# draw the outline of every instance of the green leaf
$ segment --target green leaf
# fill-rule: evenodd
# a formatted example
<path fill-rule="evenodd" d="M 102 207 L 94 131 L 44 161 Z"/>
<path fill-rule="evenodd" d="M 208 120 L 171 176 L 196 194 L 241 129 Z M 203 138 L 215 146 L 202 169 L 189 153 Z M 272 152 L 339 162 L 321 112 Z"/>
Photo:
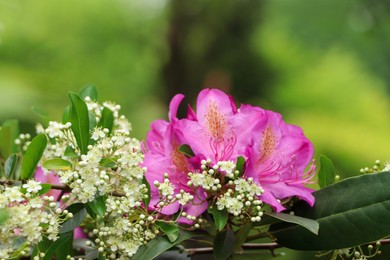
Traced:
<path fill-rule="evenodd" d="M 45 128 L 48 126 L 50 120 L 48 114 L 44 111 L 41 109 L 37 107 L 34 107 L 34 105 L 31 109 L 39 118 L 42 124 Z"/>
<path fill-rule="evenodd" d="M 3 208 L 0 208 L 0 225 L 6 221 L 9 217 L 9 213 L 8 213 L 7 209 Z"/>
<path fill-rule="evenodd" d="M 156 224 L 164 234 L 166 234 L 170 242 L 174 242 L 178 239 L 179 233 L 179 229 L 177 225 L 172 223 L 168 223 L 163 221 L 156 221 Z"/>
<path fill-rule="evenodd" d="M 40 160 L 45 149 L 47 144 L 47 138 L 45 134 L 40 134 L 33 138 L 26 151 L 22 161 L 21 168 L 21 179 L 23 180 L 27 179 L 32 178 L 36 170 L 37 165 Z"/>
<path fill-rule="evenodd" d="M 325 156 L 321 155 L 319 158 L 320 166 L 318 172 L 318 183 L 321 188 L 325 187 L 333 183 L 335 179 L 335 175 L 334 168 L 333 164 L 331 160 Z"/>
<path fill-rule="evenodd" d="M 51 260 L 53 255 L 55 254 L 57 249 L 62 246 L 67 244 L 69 240 L 73 240 L 73 232 L 71 231 L 72 232 L 62 233 L 64 234 L 59 234 L 59 238 L 55 241 L 48 240 L 48 238 L 44 237 L 40 243 L 35 247 L 33 251 L 32 256 L 33 257 L 37 255 L 41 252 L 42 252 L 46 253 L 44 257 L 39 259 L 46 260 Z"/>
<path fill-rule="evenodd" d="M 87 204 L 94 213 L 99 216 L 104 216 L 104 215 L 106 211 L 106 202 L 107 196 L 97 196 L 92 202 L 88 202 Z"/>
<path fill-rule="evenodd" d="M 3 158 L 7 158 L 12 154 L 17 152 L 17 147 L 14 141 L 18 137 L 19 133 L 19 124 L 17 120 L 8 120 L 3 123 L 2 127 L 0 127 L 0 154 Z"/>
<path fill-rule="evenodd" d="M 146 208 L 148 208 L 150 202 L 151 196 L 150 185 L 145 176 L 143 176 L 142 183 L 146 186 L 147 190 L 146 194 L 147 196 L 142 198 L 142 200 Z"/>
<path fill-rule="evenodd" d="M 99 163 L 100 166 L 108 168 L 113 168 L 117 166 L 117 162 L 112 158 L 102 158 Z"/>
<path fill-rule="evenodd" d="M 233 249 L 234 252 L 240 249 L 243 243 L 245 243 L 246 240 L 250 232 L 253 227 L 252 223 L 249 223 L 240 228 L 237 232 L 235 236 L 234 248 Z"/>
<path fill-rule="evenodd" d="M 4 170 L 6 178 L 9 179 L 11 177 L 15 170 L 17 164 L 18 158 L 17 154 L 11 154 L 7 159 L 4 166 Z"/>
<path fill-rule="evenodd" d="M 241 156 L 240 156 L 237 158 L 236 169 L 237 170 L 239 171 L 239 176 L 237 177 L 241 177 L 244 173 L 245 158 Z"/>
<path fill-rule="evenodd" d="M 353 247 L 358 245 L 376 241 L 390 235 L 390 191 L 389 187 L 390 179 L 390 172 L 363 175 L 343 180 L 333 184 L 313 193 L 316 200 L 315 204 L 312 208 L 302 201 L 296 204 L 292 209 L 296 215 L 316 220 L 318 221 L 320 227 L 318 236 L 300 226 L 286 223 L 272 225 L 270 229 L 271 235 L 277 238 L 278 243 L 286 247 L 299 250 L 308 250 L 312 251 L 329 250 Z"/>
<path fill-rule="evenodd" d="M 62 224 L 59 233 L 65 233 L 74 230 L 77 226 L 78 228 L 85 218 L 87 214 L 87 212 L 85 208 L 85 205 L 81 203 L 76 203 L 67 207 L 66 210 L 67 210 L 73 214 L 73 217 L 68 220 Z"/>
<path fill-rule="evenodd" d="M 166 236 L 160 236 L 156 238 L 151 240 L 145 245 L 139 248 L 136 254 L 132 256 L 132 260 L 139 260 L 152 259 L 156 257 L 162 253 L 188 239 L 198 236 L 204 235 L 204 232 L 196 231 L 191 231 L 179 230 L 178 238 L 174 242 L 170 242 Z"/>
<path fill-rule="evenodd" d="M 218 230 L 222 230 L 226 225 L 228 220 L 228 213 L 226 209 L 225 208 L 222 210 L 218 210 L 218 209 L 216 204 L 213 204 L 212 206 L 208 208 L 208 214 L 209 212 L 213 216 L 215 224 Z"/>
<path fill-rule="evenodd" d="M 73 256 L 73 245 L 74 233 L 73 231 L 69 232 L 73 234 L 72 236 L 67 238 L 61 245 L 62 246 L 58 246 L 56 250 L 55 249 L 56 260 L 68 260 L 67 256 Z"/>
<path fill-rule="evenodd" d="M 189 145 L 185 144 L 184 144 L 180 146 L 178 150 L 187 157 L 190 158 L 194 156 L 195 155 L 193 151 Z"/>
<path fill-rule="evenodd" d="M 88 111 L 87 106 L 83 100 L 75 93 L 69 93 L 69 98 L 71 103 L 70 112 L 70 121 L 72 124 L 71 128 L 73 132 L 77 142 L 79 148 L 82 154 L 86 154 L 89 150 L 87 149 L 90 137 L 89 130 L 89 115 Z"/>
<path fill-rule="evenodd" d="M 49 184 L 43 183 L 41 184 L 42 188 L 41 191 L 40 189 L 38 193 L 40 196 L 45 194 L 51 190 L 51 185 Z"/>
<path fill-rule="evenodd" d="M 95 86 L 91 84 L 88 84 L 84 86 L 80 92 L 80 94 L 79 96 L 84 99 L 87 97 L 90 97 L 91 100 L 97 101 L 98 99 L 98 94 L 97 90 Z"/>
<path fill-rule="evenodd" d="M 98 125 L 99 127 L 106 128 L 110 131 L 109 132 L 110 134 L 112 130 L 114 125 L 114 117 L 113 113 L 109 108 L 105 107 L 104 107 L 102 111 L 102 115 Z"/>
<path fill-rule="evenodd" d="M 229 228 L 226 229 L 217 233 L 217 234 L 214 241 L 214 258 L 217 260 L 224 260 L 230 257 L 234 251 L 235 236 L 233 231 Z"/>
<path fill-rule="evenodd" d="M 269 213 L 265 213 L 265 214 L 277 219 L 282 220 L 282 221 L 299 225 L 305 228 L 311 232 L 316 235 L 318 235 L 319 228 L 319 224 L 316 220 L 305 218 L 298 216 L 283 213 L 271 212 L 267 212 Z"/>
<path fill-rule="evenodd" d="M 71 146 L 68 146 L 65 150 L 64 155 L 69 158 L 77 158 L 78 156 L 78 155 L 75 151 Z"/>
<path fill-rule="evenodd" d="M 71 170 L 72 168 L 72 163 L 69 162 L 69 161 L 59 158 L 52 158 L 54 159 L 50 159 L 43 162 L 43 167 L 49 170 L 56 171 L 62 171 Z"/>

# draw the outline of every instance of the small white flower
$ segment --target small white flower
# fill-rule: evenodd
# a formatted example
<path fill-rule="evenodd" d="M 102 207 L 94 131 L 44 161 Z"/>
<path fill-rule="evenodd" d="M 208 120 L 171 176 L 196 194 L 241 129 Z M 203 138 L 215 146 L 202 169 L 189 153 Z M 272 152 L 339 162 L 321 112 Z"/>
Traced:
<path fill-rule="evenodd" d="M 33 180 L 30 180 L 25 184 L 23 186 L 24 189 L 25 187 L 28 193 L 35 193 L 40 192 L 38 191 L 42 189 L 41 183 Z"/>

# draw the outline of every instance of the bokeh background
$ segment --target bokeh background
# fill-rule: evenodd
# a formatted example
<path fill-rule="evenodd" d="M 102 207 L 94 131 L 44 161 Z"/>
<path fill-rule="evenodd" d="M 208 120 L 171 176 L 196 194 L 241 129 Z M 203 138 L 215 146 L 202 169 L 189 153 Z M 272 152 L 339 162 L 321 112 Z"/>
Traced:
<path fill-rule="evenodd" d="M 197 93 L 203 88 L 219 88 L 234 95 L 237 103 L 244 102 L 281 112 L 287 122 L 301 126 L 315 145 L 317 155 L 324 154 L 331 158 L 342 178 L 356 174 L 361 167 L 372 165 L 375 160 L 390 160 L 389 148 L 390 140 L 390 0 L 288 0 L 200 0 L 194 1 L 172 0 L 70 0 L 66 1 L 0 0 L 0 123 L 9 118 L 19 118 L 23 131 L 32 132 L 37 118 L 31 110 L 32 105 L 46 111 L 54 119 L 59 120 L 66 104 L 68 91 L 78 91 L 88 83 L 97 85 L 101 100 L 111 100 L 121 104 L 123 112 L 133 124 L 133 136 L 143 139 L 152 121 L 158 118 L 167 118 L 168 103 L 175 93 L 184 93 L 188 103 L 194 103 Z"/>

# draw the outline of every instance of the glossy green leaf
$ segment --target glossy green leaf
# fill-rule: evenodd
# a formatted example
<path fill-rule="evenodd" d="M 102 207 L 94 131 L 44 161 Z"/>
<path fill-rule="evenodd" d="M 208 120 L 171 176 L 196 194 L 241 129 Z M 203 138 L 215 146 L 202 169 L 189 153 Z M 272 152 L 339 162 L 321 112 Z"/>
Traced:
<path fill-rule="evenodd" d="M 7 209 L 3 208 L 0 208 L 0 224 L 4 223 L 9 217 L 9 213 L 8 213 Z"/>
<path fill-rule="evenodd" d="M 277 238 L 277 242 L 282 245 L 293 249 L 314 251 L 347 248 L 367 243 L 381 239 L 390 235 L 390 191 L 389 187 L 390 179 L 390 172 L 363 175 L 343 180 L 333 184 L 313 193 L 316 200 L 315 204 L 312 208 L 302 201 L 296 204 L 292 209 L 296 215 L 317 220 L 320 226 L 318 236 L 300 226 L 291 224 L 278 224 L 272 225 L 270 231 L 272 235 Z"/>
<path fill-rule="evenodd" d="M 239 177 L 241 177 L 243 175 L 244 171 L 245 162 L 245 158 L 241 156 L 240 156 L 237 158 L 236 169 L 237 170 L 239 171 Z"/>
<path fill-rule="evenodd" d="M 226 209 L 225 208 L 222 210 L 218 210 L 217 206 L 214 204 L 213 206 L 208 208 L 208 214 L 209 212 L 212 216 L 213 214 L 214 222 L 218 230 L 222 230 L 226 225 L 228 220 L 228 213 Z"/>
<path fill-rule="evenodd" d="M 99 165 L 103 167 L 109 168 L 113 168 L 117 166 L 117 162 L 112 158 L 104 158 L 100 160 Z"/>
<path fill-rule="evenodd" d="M 156 224 L 164 234 L 166 234 L 170 242 L 174 242 L 178 239 L 179 233 L 179 229 L 177 225 L 172 223 L 168 223 L 163 221 L 156 221 Z"/>
<path fill-rule="evenodd" d="M 39 259 L 46 260 L 51 260 L 54 255 L 55 255 L 58 248 L 67 244 L 69 240 L 73 240 L 73 232 L 71 231 L 72 232 L 62 233 L 64 234 L 59 234 L 59 238 L 55 241 L 48 240 L 45 236 L 40 243 L 35 247 L 33 251 L 32 256 L 33 257 L 37 255 L 41 252 L 45 253 L 44 257 Z"/>
<path fill-rule="evenodd" d="M 95 86 L 91 84 L 87 84 L 81 89 L 80 94 L 79 96 L 83 98 L 84 100 L 86 97 L 90 97 L 91 100 L 97 101 L 98 99 L 98 92 Z"/>
<path fill-rule="evenodd" d="M 50 159 L 43 162 L 43 167 L 49 170 L 56 171 L 62 171 L 71 170 L 72 168 L 72 163 L 71 163 L 68 161 L 61 158 L 52 158 L 54 159 Z"/>
<path fill-rule="evenodd" d="M 38 193 L 39 195 L 43 195 L 45 194 L 51 190 L 51 186 L 50 184 L 42 183 L 41 185 L 42 189 L 41 190 L 40 189 Z"/>
<path fill-rule="evenodd" d="M 320 168 L 319 166 L 318 175 L 318 183 L 321 188 L 325 187 L 331 184 L 335 181 L 335 175 L 334 168 L 333 164 L 331 160 L 325 156 L 321 155 L 319 158 Z"/>
<path fill-rule="evenodd" d="M 225 230 L 218 232 L 215 238 L 214 243 L 214 258 L 217 260 L 223 260 L 227 259 L 232 255 L 234 251 L 235 237 L 234 232 L 229 228 L 225 229 Z"/>
<path fill-rule="evenodd" d="M 132 256 L 132 260 L 139 260 L 152 259 L 156 257 L 162 253 L 188 239 L 198 236 L 204 235 L 204 232 L 196 231 L 191 231 L 179 230 L 178 238 L 174 242 L 170 242 L 166 236 L 160 236 L 150 241 L 145 245 L 139 248 L 136 254 Z"/>
<path fill-rule="evenodd" d="M 68 260 L 70 259 L 66 256 L 74 256 L 73 249 L 74 232 L 72 231 L 68 233 L 72 233 L 73 235 L 68 237 L 64 241 L 60 246 L 59 245 L 55 251 L 56 260 Z"/>
<path fill-rule="evenodd" d="M 102 111 L 102 115 L 98 125 L 99 126 L 103 128 L 107 128 L 109 131 L 110 132 L 112 131 L 114 124 L 114 116 L 112 110 L 106 107 L 104 107 Z"/>
<path fill-rule="evenodd" d="M 190 158 L 194 156 L 195 155 L 193 151 L 189 145 L 185 144 L 184 144 L 179 147 L 179 151 L 187 157 Z"/>
<path fill-rule="evenodd" d="M 15 171 L 18 159 L 18 158 L 17 154 L 11 154 L 7 159 L 4 166 L 4 170 L 6 178 L 9 179 Z"/>
<path fill-rule="evenodd" d="M 96 126 L 96 118 L 95 114 L 91 111 L 88 111 L 89 121 L 89 130 L 92 131 Z M 91 142 L 95 142 L 95 140 L 91 139 L 90 142 L 91 144 Z"/>
<path fill-rule="evenodd" d="M 148 181 L 147 181 L 145 176 L 143 176 L 142 183 L 146 186 L 147 190 L 146 194 L 147 196 L 142 198 L 142 200 L 146 208 L 148 207 L 150 202 L 151 196 L 150 185 Z"/>
<path fill-rule="evenodd" d="M 67 207 L 66 210 L 67 210 L 73 214 L 73 217 L 68 220 L 62 224 L 59 233 L 65 233 L 75 229 L 77 226 L 78 228 L 85 218 L 87 214 L 87 212 L 85 208 L 85 205 L 81 203 L 76 203 Z"/>
<path fill-rule="evenodd" d="M 19 133 L 19 124 L 17 120 L 6 120 L 0 128 L 0 154 L 3 158 L 7 158 L 12 154 L 17 152 L 17 147 L 15 143 L 15 139 L 18 137 Z"/>
<path fill-rule="evenodd" d="M 69 93 L 69 98 L 71 103 L 70 112 L 70 121 L 72 124 L 71 128 L 73 132 L 79 148 L 82 154 L 86 154 L 88 151 L 87 147 L 88 147 L 90 137 L 89 128 L 89 114 L 86 103 L 75 93 Z"/>
<path fill-rule="evenodd" d="M 94 213 L 99 216 L 104 216 L 104 215 L 106 211 L 106 202 L 107 196 L 97 196 L 92 202 L 88 202 L 87 204 Z"/>
<path fill-rule="evenodd" d="M 318 235 L 319 228 L 319 224 L 316 220 L 305 218 L 298 216 L 282 213 L 272 212 L 268 212 L 270 213 L 264 213 L 274 218 L 281 220 L 281 221 L 296 224 L 301 226 L 305 228 L 314 234 Z"/>
<path fill-rule="evenodd" d="M 235 239 L 233 251 L 236 252 L 234 251 L 240 250 L 241 247 L 243 243 L 245 243 L 248 236 L 250 232 L 253 227 L 252 223 L 250 223 L 245 225 L 238 230 L 235 235 Z"/>
<path fill-rule="evenodd" d="M 21 179 L 23 180 L 27 179 L 32 178 L 36 170 L 37 165 L 40 160 L 45 149 L 47 144 L 47 138 L 45 134 L 40 134 L 35 137 L 32 140 L 28 147 L 22 160 L 21 169 Z"/>

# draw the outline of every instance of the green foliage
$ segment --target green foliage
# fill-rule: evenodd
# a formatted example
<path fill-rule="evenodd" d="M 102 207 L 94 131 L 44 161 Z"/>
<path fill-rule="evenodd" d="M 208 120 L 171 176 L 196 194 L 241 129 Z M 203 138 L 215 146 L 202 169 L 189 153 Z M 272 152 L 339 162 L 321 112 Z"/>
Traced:
<path fill-rule="evenodd" d="M 37 165 L 40 160 L 45 149 L 47 144 L 47 138 L 45 134 L 40 134 L 35 137 L 32 140 L 28 147 L 22 160 L 20 176 L 22 180 L 26 180 L 27 179 L 32 178 L 36 170 Z"/>
<path fill-rule="evenodd" d="M 143 202 L 146 208 L 148 208 L 151 198 L 151 196 L 150 185 L 145 176 L 143 176 L 142 182 L 146 187 L 147 191 L 146 193 L 146 197 L 143 198 Z"/>
<path fill-rule="evenodd" d="M 272 212 L 268 212 L 270 213 L 266 213 L 267 215 L 280 220 L 287 223 L 291 223 L 296 224 L 306 229 L 316 235 L 318 235 L 319 229 L 319 223 L 316 221 L 311 219 L 305 218 L 298 216 L 282 213 Z"/>
<path fill-rule="evenodd" d="M 73 231 L 69 232 L 60 234 L 58 239 L 56 241 L 52 241 L 46 238 L 42 238 L 44 239 L 34 248 L 32 255 L 32 257 L 39 255 L 40 252 L 44 252 L 45 256 L 40 259 L 47 260 L 53 259 L 52 258 L 52 256 L 56 255 L 56 257 L 60 257 L 60 254 L 67 254 L 72 255 L 72 252 L 63 252 L 60 248 L 67 245 L 69 242 L 73 240 Z"/>
<path fill-rule="evenodd" d="M 57 171 L 62 171 L 71 170 L 72 168 L 72 163 L 66 160 L 59 158 L 53 158 L 55 159 L 51 159 L 44 161 L 42 166 L 48 170 Z"/>
<path fill-rule="evenodd" d="M 218 232 L 214 240 L 214 256 L 216 260 L 223 260 L 227 259 L 231 256 L 234 251 L 235 237 L 234 232 L 229 228 L 227 228 L 223 230 L 219 232 Z"/>
<path fill-rule="evenodd" d="M 8 120 L 4 122 L 0 128 L 0 156 L 4 158 L 6 158 L 17 151 L 16 144 L 15 146 L 14 140 L 18 137 L 19 133 L 19 124 L 17 120 Z"/>
<path fill-rule="evenodd" d="M 102 112 L 102 116 L 99 122 L 98 126 L 102 127 L 103 128 L 107 128 L 109 131 L 110 134 L 113 128 L 114 122 L 114 116 L 112 111 L 106 107 L 105 106 Z"/>
<path fill-rule="evenodd" d="M 215 225 L 219 231 L 223 230 L 226 225 L 228 221 L 228 213 L 226 208 L 225 208 L 219 211 L 216 204 L 214 204 L 210 207 L 208 207 L 208 213 L 212 215 L 214 220 Z"/>
<path fill-rule="evenodd" d="M 240 156 L 237 158 L 236 169 L 237 170 L 239 171 L 239 177 L 240 177 L 244 174 L 245 158 L 241 156 Z"/>
<path fill-rule="evenodd" d="M 132 259 L 137 260 L 152 259 L 157 256 L 175 246 L 189 239 L 204 235 L 204 233 L 203 232 L 179 230 L 179 234 L 177 240 L 176 238 L 175 242 L 170 242 L 168 238 L 164 236 L 160 236 L 152 240 L 151 240 L 145 245 L 139 248 L 139 249 L 135 255 L 133 255 Z"/>
<path fill-rule="evenodd" d="M 86 84 L 88 85 L 84 86 L 80 92 L 79 96 L 84 99 L 84 98 L 88 97 L 92 100 L 97 101 L 98 99 L 98 92 L 95 86 L 90 84 Z"/>
<path fill-rule="evenodd" d="M 156 221 L 156 224 L 159 228 L 168 238 L 171 243 L 173 243 L 178 239 L 179 235 L 179 228 L 177 225 L 177 224 L 172 223 L 168 223 L 164 221 Z"/>
<path fill-rule="evenodd" d="M 331 184 L 335 181 L 335 175 L 334 168 L 333 164 L 331 160 L 325 156 L 321 155 L 319 159 L 319 164 L 320 162 L 318 173 L 318 183 L 321 188 L 325 187 Z"/>
<path fill-rule="evenodd" d="M 73 214 L 73 217 L 68 220 L 62 224 L 60 229 L 59 232 L 60 234 L 65 233 L 74 230 L 77 226 L 78 228 L 85 218 L 87 214 L 87 212 L 85 208 L 85 205 L 81 203 L 74 203 L 67 207 L 66 210 L 67 210 Z"/>
<path fill-rule="evenodd" d="M 190 146 L 186 144 L 184 144 L 182 145 L 178 148 L 180 152 L 186 156 L 186 157 L 190 158 L 194 156 L 195 155 Z"/>
<path fill-rule="evenodd" d="M 11 154 L 7 159 L 5 163 L 4 168 L 5 177 L 8 179 L 10 179 L 14 173 L 17 165 L 18 159 L 18 155 L 16 154 Z"/>
<path fill-rule="evenodd" d="M 89 202 L 85 205 L 87 205 L 87 210 L 90 209 L 95 215 L 103 217 L 106 211 L 106 202 L 107 196 L 105 195 L 103 196 L 98 196 L 91 202 Z M 93 217 L 92 215 L 91 217 Z"/>
<path fill-rule="evenodd" d="M 390 172 L 383 172 L 385 173 L 371 174 L 354 177 L 333 184 L 315 192 L 316 203 L 312 208 L 304 202 L 297 203 L 292 209 L 296 215 L 317 220 L 320 227 L 318 236 L 310 232 L 303 227 L 297 225 L 287 224 L 276 224 L 271 227 L 271 233 L 281 245 L 294 249 L 315 251 L 320 250 L 327 250 L 347 248 L 378 240 L 390 235 L 390 224 L 388 220 L 390 217 L 390 191 L 387 184 L 390 183 Z"/>
<path fill-rule="evenodd" d="M 84 101 L 77 94 L 73 93 L 69 93 L 69 98 L 71 103 L 70 110 L 70 116 L 71 128 L 73 132 L 77 142 L 79 148 L 82 154 L 86 154 L 88 150 L 87 148 L 89 143 L 90 137 L 89 128 L 90 130 L 89 123 L 89 115 L 87 106 Z"/>
<path fill-rule="evenodd" d="M 8 219 L 9 215 L 9 214 L 7 210 L 8 209 L 2 208 L 0 208 L 0 225 Z"/>

